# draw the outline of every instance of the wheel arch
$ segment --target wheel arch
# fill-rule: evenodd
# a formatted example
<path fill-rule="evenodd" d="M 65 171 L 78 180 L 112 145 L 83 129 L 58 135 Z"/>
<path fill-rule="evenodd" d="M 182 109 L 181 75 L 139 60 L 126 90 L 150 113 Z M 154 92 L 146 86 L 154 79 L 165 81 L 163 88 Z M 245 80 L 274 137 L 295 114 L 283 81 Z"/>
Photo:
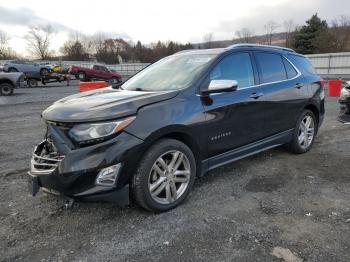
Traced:
<path fill-rule="evenodd" d="M 320 114 L 319 109 L 316 105 L 312 104 L 309 104 L 307 105 L 303 108 L 311 111 L 312 111 L 316 118 L 317 123 L 319 123 Z"/>
<path fill-rule="evenodd" d="M 186 131 L 185 130 L 184 128 L 180 127 L 176 127 L 170 129 L 162 130 L 156 134 L 154 134 L 149 137 L 145 140 L 147 147 L 146 145 L 146 150 L 148 150 L 153 144 L 162 139 L 174 139 L 179 141 L 183 143 L 190 148 L 190 149 L 194 155 L 196 163 L 196 170 L 197 176 L 202 173 L 201 172 L 201 150 L 198 141 Z"/>
<path fill-rule="evenodd" d="M 11 80 L 7 78 L 1 78 L 0 81 L 0 85 L 5 83 L 10 84 L 14 89 L 15 86 L 12 80 Z"/>

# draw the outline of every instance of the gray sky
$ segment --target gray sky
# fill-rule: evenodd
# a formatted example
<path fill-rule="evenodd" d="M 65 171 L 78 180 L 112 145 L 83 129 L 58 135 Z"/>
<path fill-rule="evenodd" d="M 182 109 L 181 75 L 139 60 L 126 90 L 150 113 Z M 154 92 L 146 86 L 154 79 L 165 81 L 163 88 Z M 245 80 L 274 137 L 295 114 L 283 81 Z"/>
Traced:
<path fill-rule="evenodd" d="M 53 49 L 58 49 L 67 38 L 69 32 L 76 30 L 88 34 L 92 34 L 97 31 L 102 31 L 116 37 L 120 36 L 135 41 L 140 40 L 145 43 L 171 40 L 182 42 L 201 42 L 204 34 L 213 32 L 215 40 L 233 39 L 236 30 L 246 26 L 257 34 L 262 34 L 264 24 L 271 19 L 281 24 L 284 20 L 293 19 L 295 23 L 300 25 L 314 13 L 318 12 L 321 17 L 329 21 L 342 14 L 349 14 L 350 6 L 350 0 L 307 0 L 303 1 L 289 0 L 267 0 L 263 1 L 255 0 L 244 1 L 228 0 L 205 1 L 183 0 L 170 1 L 162 0 L 151 0 L 143 1 L 127 0 L 73 1 L 63 0 L 51 2 L 34 0 L 12 0 L 0 2 L 0 29 L 8 33 L 11 38 L 11 46 L 18 52 L 25 53 L 26 47 L 24 36 L 28 30 L 28 26 L 51 24 L 56 31 L 53 41 Z M 283 25 L 278 30 L 283 31 Z"/>

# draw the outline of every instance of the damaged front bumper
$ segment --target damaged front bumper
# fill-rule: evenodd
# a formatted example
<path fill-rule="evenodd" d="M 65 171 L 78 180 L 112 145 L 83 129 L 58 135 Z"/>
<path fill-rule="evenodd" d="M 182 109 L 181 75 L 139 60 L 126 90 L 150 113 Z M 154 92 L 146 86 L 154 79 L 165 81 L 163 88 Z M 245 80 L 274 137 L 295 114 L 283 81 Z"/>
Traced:
<path fill-rule="evenodd" d="M 350 114 L 350 88 L 348 84 L 347 86 L 342 88 L 341 91 L 339 99 L 340 108 L 341 114 Z"/>
<path fill-rule="evenodd" d="M 28 173 L 28 184 L 30 193 L 35 196 L 40 189 L 47 193 L 83 201 L 95 201 L 112 202 L 122 206 L 129 205 L 129 174 L 128 170 L 131 164 L 123 160 L 130 152 L 139 151 L 137 148 L 143 141 L 127 134 L 120 134 L 121 137 L 110 140 L 100 144 L 82 148 L 71 149 L 54 135 L 46 139 L 36 146 L 32 155 L 31 162 L 31 167 Z M 56 149 L 64 147 L 61 153 Z"/>

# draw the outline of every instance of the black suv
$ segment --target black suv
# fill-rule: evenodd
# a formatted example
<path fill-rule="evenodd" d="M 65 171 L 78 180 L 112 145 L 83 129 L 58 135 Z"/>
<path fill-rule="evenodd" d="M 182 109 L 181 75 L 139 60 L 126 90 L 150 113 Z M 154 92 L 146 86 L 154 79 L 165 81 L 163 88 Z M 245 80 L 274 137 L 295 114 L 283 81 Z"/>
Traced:
<path fill-rule="evenodd" d="M 166 211 L 180 204 L 188 195 L 196 178 L 215 168 L 253 154 L 285 144 L 293 153 L 306 153 L 311 147 L 324 116 L 324 94 L 323 81 L 314 71 L 308 59 L 290 49 L 278 47 L 246 44 L 240 44 L 221 49 L 183 51 L 162 59 L 143 70 L 117 88 L 107 88 L 73 95 L 57 101 L 43 112 L 42 116 L 47 124 L 47 132 L 44 140 L 34 150 L 29 174 L 30 190 L 34 196 L 40 187 L 46 192 L 65 196 L 74 199 L 97 201 L 112 201 L 124 205 L 129 203 L 129 194 L 142 207 L 157 212 Z"/>

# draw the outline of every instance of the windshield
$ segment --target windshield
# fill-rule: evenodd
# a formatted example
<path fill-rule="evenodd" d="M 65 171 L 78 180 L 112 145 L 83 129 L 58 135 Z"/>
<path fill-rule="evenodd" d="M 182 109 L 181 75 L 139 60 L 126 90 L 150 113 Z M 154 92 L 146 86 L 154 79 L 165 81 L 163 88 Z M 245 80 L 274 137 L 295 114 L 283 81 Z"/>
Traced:
<path fill-rule="evenodd" d="M 216 56 L 215 54 L 182 54 L 167 57 L 162 59 L 146 68 L 122 85 L 122 89 L 131 90 L 152 91 L 179 90 L 188 87 L 188 86 L 206 64 Z"/>

